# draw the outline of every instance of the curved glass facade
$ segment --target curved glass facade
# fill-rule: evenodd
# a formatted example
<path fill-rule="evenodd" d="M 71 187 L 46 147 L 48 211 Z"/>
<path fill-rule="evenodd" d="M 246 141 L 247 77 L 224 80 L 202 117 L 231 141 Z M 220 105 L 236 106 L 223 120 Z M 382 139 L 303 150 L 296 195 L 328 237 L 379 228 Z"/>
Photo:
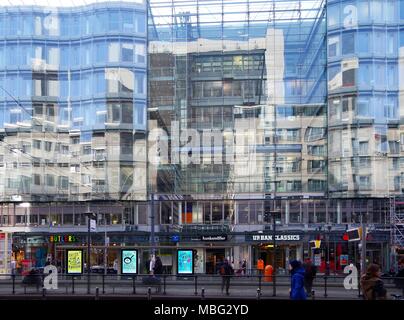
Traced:
<path fill-rule="evenodd" d="M 143 4 L 104 3 L 72 8 L 50 8 L 26 6 L 0 8 L 0 128 L 3 134 L 0 197 L 2 201 L 42 201 L 112 199 L 142 200 L 146 198 L 146 67 L 147 63 L 146 48 L 146 8 Z"/>
<path fill-rule="evenodd" d="M 402 159 L 403 143 L 400 119 L 402 111 L 401 102 L 401 35 L 400 26 L 403 18 L 401 1 L 360 0 L 358 1 L 328 1 L 327 39 L 328 51 L 328 74 L 329 176 L 329 192 L 331 197 L 384 197 L 402 194 Z"/>

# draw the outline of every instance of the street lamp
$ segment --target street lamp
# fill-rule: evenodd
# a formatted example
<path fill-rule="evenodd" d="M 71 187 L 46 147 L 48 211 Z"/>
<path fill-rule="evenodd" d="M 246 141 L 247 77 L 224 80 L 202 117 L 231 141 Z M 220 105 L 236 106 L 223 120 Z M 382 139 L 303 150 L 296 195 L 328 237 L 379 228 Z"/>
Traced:
<path fill-rule="evenodd" d="M 330 234 L 332 227 L 331 225 L 327 225 L 328 232 L 327 237 L 327 275 L 331 274 L 330 273 Z M 334 256 L 335 258 L 335 254 L 334 252 Z M 334 264 L 335 266 L 335 261 Z"/>
<path fill-rule="evenodd" d="M 87 217 L 87 224 L 88 228 L 87 233 L 87 293 L 90 294 L 90 270 L 91 272 L 90 263 L 90 256 L 91 236 L 91 220 L 94 219 L 95 221 L 96 217 L 96 214 L 92 212 L 86 212 L 85 214 Z"/>

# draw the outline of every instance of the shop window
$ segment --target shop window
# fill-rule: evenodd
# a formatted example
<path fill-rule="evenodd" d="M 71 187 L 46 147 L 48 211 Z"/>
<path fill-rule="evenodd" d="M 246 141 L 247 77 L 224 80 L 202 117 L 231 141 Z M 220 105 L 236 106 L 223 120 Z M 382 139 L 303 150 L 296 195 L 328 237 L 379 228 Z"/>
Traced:
<path fill-rule="evenodd" d="M 148 223 L 148 215 L 147 204 L 138 204 L 137 207 L 137 223 L 140 225 L 147 225 Z"/>
<path fill-rule="evenodd" d="M 204 223 L 206 224 L 210 224 L 212 223 L 211 216 L 211 203 L 209 202 L 205 202 L 203 203 L 203 207 Z"/>

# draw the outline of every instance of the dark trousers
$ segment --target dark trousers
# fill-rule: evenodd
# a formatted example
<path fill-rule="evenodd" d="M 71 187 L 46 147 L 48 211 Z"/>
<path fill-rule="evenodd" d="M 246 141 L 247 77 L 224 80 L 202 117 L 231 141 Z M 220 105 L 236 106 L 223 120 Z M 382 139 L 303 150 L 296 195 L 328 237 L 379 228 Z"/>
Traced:
<path fill-rule="evenodd" d="M 310 295 L 311 295 L 312 288 L 313 282 L 314 279 L 305 279 L 304 282 L 304 286 L 307 294 Z"/>
<path fill-rule="evenodd" d="M 222 276 L 222 285 L 221 289 L 223 293 L 223 291 L 226 286 L 226 291 L 227 295 L 229 293 L 230 281 L 230 277 L 228 276 Z"/>

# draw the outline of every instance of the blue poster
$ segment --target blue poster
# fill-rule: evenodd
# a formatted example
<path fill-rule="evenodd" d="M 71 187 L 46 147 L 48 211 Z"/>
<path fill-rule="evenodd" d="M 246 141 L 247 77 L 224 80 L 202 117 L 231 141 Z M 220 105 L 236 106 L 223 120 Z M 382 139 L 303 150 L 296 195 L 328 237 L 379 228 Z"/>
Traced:
<path fill-rule="evenodd" d="M 193 266 L 193 250 L 178 250 L 177 258 L 178 274 L 193 274 L 194 267 Z"/>
<path fill-rule="evenodd" d="M 136 249 L 133 249 L 129 250 L 122 250 L 121 253 L 121 273 L 124 274 L 137 274 L 137 251 Z"/>

